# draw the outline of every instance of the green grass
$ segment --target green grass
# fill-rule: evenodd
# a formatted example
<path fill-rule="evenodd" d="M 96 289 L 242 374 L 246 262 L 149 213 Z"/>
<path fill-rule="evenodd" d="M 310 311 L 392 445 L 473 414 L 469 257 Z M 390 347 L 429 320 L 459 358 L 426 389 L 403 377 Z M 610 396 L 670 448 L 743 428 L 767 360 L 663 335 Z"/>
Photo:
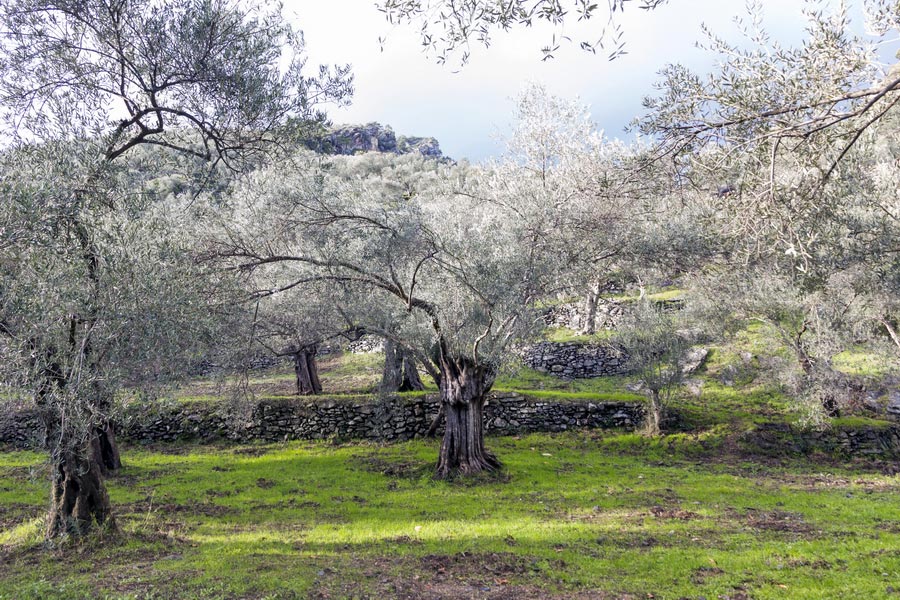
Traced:
<path fill-rule="evenodd" d="M 0 539 L 0 598 L 164 598 L 421 597 L 434 594 L 446 597 L 576 597 L 579 593 L 637 598 L 728 597 L 777 598 L 888 598 L 900 579 L 900 512 L 896 500 L 900 478 L 871 470 L 796 461 L 782 464 L 758 463 L 752 457 L 724 454 L 704 435 L 681 434 L 650 440 L 630 433 L 574 433 L 488 439 L 489 445 L 507 465 L 502 477 L 439 483 L 429 477 L 438 442 L 418 441 L 387 446 L 296 443 L 245 447 L 159 447 L 153 450 L 126 448 L 124 470 L 109 485 L 122 535 L 53 549 L 39 542 L 47 488 L 38 453 L 0 453 L 0 507 L 4 533 Z"/>
<path fill-rule="evenodd" d="M 614 333 L 612 330 L 602 330 L 589 335 L 585 334 L 580 334 L 571 329 L 564 327 L 550 327 L 544 333 L 544 340 L 557 343 L 577 342 L 582 343 L 599 343 L 610 340 Z"/>
<path fill-rule="evenodd" d="M 681 431 L 651 440 L 631 432 L 594 431 L 488 438 L 488 445 L 505 463 L 501 475 L 441 483 L 430 477 L 439 441 L 423 440 L 387 445 L 331 442 L 233 446 L 165 445 L 124 449 L 125 468 L 108 483 L 120 533 L 52 546 L 41 540 L 48 487 L 43 455 L 30 452 L 0 452 L 0 600 L 84 598 L 134 599 L 281 598 L 715 598 L 892 598 L 900 588 L 900 479 L 894 465 L 859 459 L 848 461 L 820 454 L 815 457 L 762 455 L 742 442 L 742 435 L 763 423 L 795 421 L 797 408 L 777 387 L 756 376 L 761 362 L 781 352 L 763 326 L 754 325 L 714 349 L 704 367 L 692 377 L 702 382 L 698 395 L 683 394 L 672 406 L 682 418 Z M 523 368 L 499 376 L 493 390 L 555 401 L 643 400 L 627 390 L 628 376 L 568 381 Z M 378 383 L 382 357 L 375 353 L 332 357 L 322 360 L 322 377 L 328 399 L 360 399 Z M 261 398 L 290 396 L 293 374 L 282 369 L 253 375 L 250 383 Z M 188 384 L 177 401 L 212 402 L 222 399 L 221 382 L 201 381 Z M 886 427 L 888 422 L 854 416 L 835 420 L 834 428 Z M 735 386 L 721 383 L 721 375 L 729 365 L 741 366 Z"/>
<path fill-rule="evenodd" d="M 833 357 L 832 364 L 838 370 L 848 374 L 864 377 L 883 377 L 888 374 L 900 372 L 900 364 L 895 356 L 888 356 L 864 347 L 856 347 L 840 353 Z"/>
<path fill-rule="evenodd" d="M 626 386 L 633 378 L 622 376 L 615 376 L 586 379 L 563 379 L 525 367 L 502 373 L 496 380 L 492 389 L 499 392 L 518 392 L 530 395 L 539 395 L 546 398 L 557 397 L 561 399 L 570 398 L 574 395 L 587 398 L 593 395 L 599 396 L 622 395 L 630 401 L 639 396 L 626 391 Z"/>
<path fill-rule="evenodd" d="M 844 429 L 886 429 L 896 424 L 893 422 L 880 419 L 876 419 L 862 416 L 849 416 L 845 417 L 839 417 L 832 419 L 831 423 L 832 427 Z"/>
<path fill-rule="evenodd" d="M 675 287 L 671 288 L 664 288 L 646 293 L 645 298 L 650 301 L 661 302 L 684 299 L 686 294 L 685 290 Z M 610 296 L 610 299 L 622 302 L 630 302 L 637 301 L 641 296 L 636 293 L 631 292 Z"/>

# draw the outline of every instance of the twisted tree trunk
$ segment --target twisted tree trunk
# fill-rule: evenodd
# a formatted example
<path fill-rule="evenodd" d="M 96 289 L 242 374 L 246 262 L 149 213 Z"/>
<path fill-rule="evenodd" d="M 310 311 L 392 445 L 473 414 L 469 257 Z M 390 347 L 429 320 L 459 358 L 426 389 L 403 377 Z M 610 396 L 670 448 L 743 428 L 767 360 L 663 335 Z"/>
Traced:
<path fill-rule="evenodd" d="M 46 533 L 48 539 L 65 535 L 84 536 L 96 527 L 116 528 L 109 498 L 104 485 L 100 463 L 94 460 L 94 452 L 89 448 L 76 449 L 70 448 L 61 448 L 59 453 L 54 453 L 51 463 L 51 500 Z M 96 444 L 96 437 L 88 445 Z"/>
<path fill-rule="evenodd" d="M 89 401 L 64 394 L 70 381 L 52 349 L 46 349 L 43 356 L 45 361 L 41 369 L 41 383 L 38 387 L 35 400 L 43 423 L 46 443 L 50 452 L 50 506 L 45 534 L 48 539 L 67 535 L 78 536 L 87 535 L 96 525 L 115 529 L 111 506 L 103 479 L 105 473 L 120 466 L 114 435 L 111 424 L 90 425 L 91 411 L 84 408 L 97 404 L 96 399 Z M 70 413 L 81 414 L 81 418 L 74 418 Z M 63 409 L 62 402 L 72 403 Z"/>
<path fill-rule="evenodd" d="M 425 387 L 421 379 L 417 369 L 417 365 L 412 355 L 404 351 L 403 354 L 403 375 L 399 391 L 423 391 Z"/>
<path fill-rule="evenodd" d="M 322 388 L 318 373 L 315 357 L 318 349 L 318 345 L 314 344 L 301 348 L 293 353 L 296 378 L 297 390 L 298 395 L 314 395 L 322 392 Z"/>
<path fill-rule="evenodd" d="M 471 475 L 479 472 L 497 470 L 501 465 L 499 460 L 484 447 L 483 410 L 486 395 L 492 386 L 495 375 L 492 370 L 483 365 L 477 365 L 465 358 L 444 358 L 439 364 L 441 372 L 440 393 L 445 416 L 445 429 L 435 476 L 440 479 L 450 478 L 459 475 Z"/>

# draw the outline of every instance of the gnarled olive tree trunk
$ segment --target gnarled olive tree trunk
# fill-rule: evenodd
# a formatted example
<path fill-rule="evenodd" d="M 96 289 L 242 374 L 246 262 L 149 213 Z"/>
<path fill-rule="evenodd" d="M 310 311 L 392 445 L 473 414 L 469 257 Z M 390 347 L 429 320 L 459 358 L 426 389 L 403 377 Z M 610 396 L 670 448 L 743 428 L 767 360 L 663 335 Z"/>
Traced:
<path fill-rule="evenodd" d="M 484 471 L 491 471 L 500 468 L 499 460 L 484 447 L 483 411 L 486 395 L 492 386 L 495 376 L 494 370 L 484 365 L 477 365 L 468 359 L 443 357 L 439 364 L 441 377 L 440 384 L 440 394 L 445 416 L 445 429 L 435 476 L 442 479 L 460 475 L 469 475 Z"/>
<path fill-rule="evenodd" d="M 384 346 L 385 360 L 380 391 L 386 394 L 397 392 L 414 391 L 424 390 L 424 386 L 418 373 L 415 360 L 409 352 L 391 340 L 385 339 Z"/>
<path fill-rule="evenodd" d="M 89 426 L 84 430 L 78 429 L 83 420 L 62 417 L 64 412 L 49 396 L 45 387 L 37 399 L 45 430 L 46 443 L 50 452 L 50 508 L 47 519 L 46 537 L 53 538 L 67 535 L 82 536 L 99 526 L 115 528 L 110 501 L 103 480 L 105 466 L 102 461 L 101 441 L 97 433 L 99 427 Z"/>
<path fill-rule="evenodd" d="M 60 452 L 55 452 L 51 460 L 51 502 L 48 516 L 46 535 L 50 538 L 66 535 L 83 536 L 96 527 L 115 528 L 115 523 L 109 498 L 104 484 L 101 466 L 95 458 L 92 447 L 96 442 L 95 436 L 85 448 L 60 448 Z"/>
<path fill-rule="evenodd" d="M 296 377 L 297 391 L 298 395 L 314 395 L 322 392 L 322 387 L 318 374 L 318 370 L 315 357 L 318 349 L 318 345 L 312 344 L 301 348 L 293 353 L 294 366 Z"/>
<path fill-rule="evenodd" d="M 82 536 L 99 526 L 115 529 L 111 506 L 103 479 L 104 475 L 120 466 L 112 424 L 108 421 L 91 424 L 91 408 L 105 403 L 91 392 L 91 400 L 78 397 L 77 393 L 67 393 L 70 380 L 51 349 L 44 353 L 46 363 L 40 368 L 41 380 L 35 399 L 44 426 L 45 442 L 50 454 L 50 507 L 47 519 L 46 536 L 50 539 L 67 535 Z"/>

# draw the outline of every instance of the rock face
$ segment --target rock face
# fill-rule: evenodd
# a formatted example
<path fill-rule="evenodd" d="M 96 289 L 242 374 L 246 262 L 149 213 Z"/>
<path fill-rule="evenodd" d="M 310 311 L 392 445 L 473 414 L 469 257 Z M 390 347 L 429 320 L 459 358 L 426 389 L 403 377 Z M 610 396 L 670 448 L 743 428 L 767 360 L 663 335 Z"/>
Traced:
<path fill-rule="evenodd" d="M 565 378 L 592 378 L 606 376 L 628 374 L 628 355 L 623 349 L 612 345 L 588 344 L 577 342 L 556 343 L 552 342 L 543 342 L 527 348 L 522 353 L 525 364 L 538 371 Z"/>
<path fill-rule="evenodd" d="M 893 389 L 888 392 L 888 402 L 885 409 L 886 413 L 896 418 L 900 417 L 900 389 Z"/>
<path fill-rule="evenodd" d="M 168 406 L 146 406 L 124 414 L 117 428 L 121 438 L 143 443 L 199 440 L 203 441 L 230 440 L 239 442 L 334 438 L 385 441 L 405 440 L 426 435 L 439 409 L 439 398 L 436 394 L 414 398 L 391 397 L 377 401 L 367 397 L 354 400 L 345 399 L 289 398 L 263 400 L 239 414 L 225 410 L 225 405 L 218 403 L 175 404 Z M 513 434 L 537 431 L 561 431 L 574 428 L 636 427 L 643 419 L 643 406 L 639 403 L 553 402 L 529 399 L 516 393 L 491 394 L 484 411 L 485 432 L 499 434 Z M 34 447 L 39 444 L 39 424 L 36 414 L 23 412 L 0 424 L 0 443 L 18 447 Z"/>
<path fill-rule="evenodd" d="M 385 152 L 399 154 L 419 153 L 424 156 L 434 158 L 444 158 L 438 142 L 434 137 L 397 136 L 390 126 L 385 126 L 375 122 L 362 125 L 345 125 L 332 128 L 320 137 L 308 143 L 310 148 L 323 153 L 349 155 L 365 152 Z"/>

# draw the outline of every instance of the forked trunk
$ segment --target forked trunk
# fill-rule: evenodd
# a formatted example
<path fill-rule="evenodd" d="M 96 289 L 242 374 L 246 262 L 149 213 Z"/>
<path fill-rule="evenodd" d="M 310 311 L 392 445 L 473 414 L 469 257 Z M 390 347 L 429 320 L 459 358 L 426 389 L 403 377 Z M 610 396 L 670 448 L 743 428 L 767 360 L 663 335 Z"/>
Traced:
<path fill-rule="evenodd" d="M 318 347 L 315 345 L 307 346 L 294 353 L 293 358 L 294 358 L 297 389 L 298 395 L 314 395 L 322 392 L 322 387 L 320 382 L 315 358 Z"/>
<path fill-rule="evenodd" d="M 471 475 L 479 472 L 497 470 L 501 463 L 484 447 L 483 410 L 486 395 L 493 383 L 494 372 L 482 365 L 476 365 L 466 359 L 445 359 L 440 362 L 441 371 L 440 394 L 445 417 L 445 429 L 435 476 L 440 479 L 450 478 L 459 475 Z"/>
<path fill-rule="evenodd" d="M 418 373 L 415 361 L 410 353 L 392 341 L 386 339 L 384 344 L 385 360 L 380 391 L 385 394 L 399 392 L 424 390 L 424 386 Z"/>
<path fill-rule="evenodd" d="M 403 374 L 399 391 L 423 391 L 425 387 L 418 372 L 415 360 L 409 352 L 403 350 Z"/>
<path fill-rule="evenodd" d="M 88 448 L 81 452 L 76 449 L 65 449 L 51 459 L 51 500 L 46 533 L 48 539 L 67 535 L 83 536 L 96 527 L 115 528 L 110 501 L 106 491 L 99 463 L 94 460 L 94 452 Z"/>

